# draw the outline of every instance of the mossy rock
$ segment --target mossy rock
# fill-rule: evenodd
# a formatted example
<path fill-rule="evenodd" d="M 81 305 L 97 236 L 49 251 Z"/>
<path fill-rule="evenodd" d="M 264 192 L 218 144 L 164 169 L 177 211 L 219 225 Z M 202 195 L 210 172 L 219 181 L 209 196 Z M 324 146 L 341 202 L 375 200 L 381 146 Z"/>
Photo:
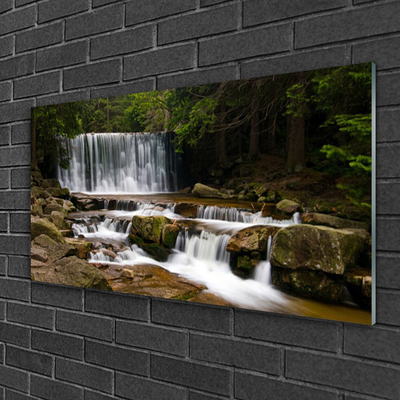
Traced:
<path fill-rule="evenodd" d="M 150 256 L 151 257 L 157 261 L 163 262 L 167 261 L 169 254 L 169 252 L 162 246 L 158 244 L 154 243 L 142 243 L 140 246 L 143 250 L 147 252 Z"/>
<path fill-rule="evenodd" d="M 273 267 L 271 271 L 272 279 L 272 283 L 288 293 L 304 297 L 331 303 L 340 303 L 344 301 L 346 297 L 346 291 L 343 280 L 334 275 L 328 274 L 321 271 L 297 270 L 293 270 L 277 267 Z"/>
<path fill-rule="evenodd" d="M 46 235 L 55 241 L 61 243 L 65 242 L 64 238 L 55 225 L 46 219 L 44 218 L 37 218 L 33 217 L 31 220 L 31 240 L 35 239 L 38 235 L 39 236 L 43 234 Z"/>
<path fill-rule="evenodd" d="M 362 256 L 366 251 L 364 238 L 351 230 L 340 230 L 322 226 L 302 225 L 294 225 L 282 229 L 276 234 L 273 240 L 271 251 L 271 263 L 273 266 L 297 270 L 304 269 L 322 271 L 329 273 L 341 275 L 350 268 L 357 266 Z"/>
<path fill-rule="evenodd" d="M 320 225 L 327 226 L 340 229 L 348 229 L 346 228 L 355 229 L 362 229 L 367 230 L 368 226 L 366 223 L 347 219 L 341 218 L 331 215 L 327 214 L 315 213 L 303 213 L 302 218 L 303 223 L 314 225 Z"/>
<path fill-rule="evenodd" d="M 165 225 L 162 231 L 162 241 L 163 245 L 170 249 L 175 247 L 175 245 L 179 232 L 179 227 L 176 225 L 171 225 Z"/>
<path fill-rule="evenodd" d="M 134 234 L 129 234 L 128 239 L 130 244 L 132 245 L 136 245 L 140 247 L 144 242 L 144 240 L 140 237 Z"/>
<path fill-rule="evenodd" d="M 160 245 L 162 237 L 162 231 L 165 225 L 169 225 L 172 221 L 168 218 L 164 216 L 141 216 L 135 215 L 132 219 L 132 230 L 143 239 L 154 242 Z"/>
<path fill-rule="evenodd" d="M 293 214 L 296 212 L 301 211 L 301 206 L 297 202 L 287 199 L 280 201 L 276 206 L 277 211 L 287 214 Z"/>

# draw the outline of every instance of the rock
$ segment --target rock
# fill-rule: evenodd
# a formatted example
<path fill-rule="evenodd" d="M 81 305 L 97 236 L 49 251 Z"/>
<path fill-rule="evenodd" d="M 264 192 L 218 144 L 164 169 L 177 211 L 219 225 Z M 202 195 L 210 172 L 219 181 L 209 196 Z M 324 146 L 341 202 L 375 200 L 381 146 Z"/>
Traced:
<path fill-rule="evenodd" d="M 121 277 L 129 278 L 133 279 L 135 276 L 135 274 L 133 270 L 127 269 L 123 269 L 121 275 Z"/>
<path fill-rule="evenodd" d="M 115 253 L 110 250 L 106 249 L 102 248 L 104 249 L 100 249 L 100 252 L 104 254 L 104 255 L 109 257 L 113 259 L 114 259 L 118 256 Z"/>
<path fill-rule="evenodd" d="M 51 214 L 52 221 L 55 226 L 60 229 L 63 229 L 64 227 L 64 213 L 57 211 L 52 211 Z"/>
<path fill-rule="evenodd" d="M 31 205 L 31 214 L 35 216 L 43 217 L 43 208 L 39 205 L 35 203 Z"/>
<path fill-rule="evenodd" d="M 280 212 L 287 214 L 293 214 L 296 212 L 301 211 L 301 206 L 297 203 L 291 200 L 286 199 L 281 201 L 276 205 L 276 209 Z"/>
<path fill-rule="evenodd" d="M 32 245 L 31 252 L 31 259 L 37 260 L 42 262 L 44 263 L 47 261 L 48 257 L 46 251 L 37 247 L 33 247 Z"/>
<path fill-rule="evenodd" d="M 276 235 L 280 228 L 279 227 L 265 226 L 255 226 L 253 227 L 249 227 L 239 231 L 229 239 L 226 250 L 229 252 L 241 253 L 242 252 L 246 253 L 257 252 L 263 253 L 267 251 L 268 241 L 268 237 Z"/>
<path fill-rule="evenodd" d="M 31 217 L 31 240 L 35 239 L 38 236 L 44 234 L 59 243 L 64 243 L 65 241 L 62 235 L 54 224 L 43 218 Z"/>
<path fill-rule="evenodd" d="M 162 231 L 165 225 L 171 224 L 171 220 L 164 216 L 139 216 L 137 215 L 132 218 L 132 229 L 135 230 L 140 237 L 146 240 L 152 241 L 158 244 L 161 244 L 161 239 Z"/>
<path fill-rule="evenodd" d="M 189 187 L 187 187 L 183 189 L 179 190 L 179 192 L 183 194 L 187 194 L 190 193 L 191 189 L 190 185 Z"/>
<path fill-rule="evenodd" d="M 71 199 L 72 202 L 77 209 L 82 211 L 86 211 L 99 210 L 104 208 L 104 199 L 94 199 L 90 198 L 73 196 Z"/>
<path fill-rule="evenodd" d="M 252 192 L 247 193 L 244 197 L 244 200 L 248 201 L 255 202 L 258 200 L 258 196 L 254 193 Z"/>
<path fill-rule="evenodd" d="M 348 228 L 353 229 L 362 229 L 367 230 L 368 228 L 367 224 L 362 222 L 345 219 L 334 216 L 328 214 L 314 213 L 302 213 L 302 219 L 303 223 L 315 225 L 322 225 L 340 229 L 344 229 Z"/>
<path fill-rule="evenodd" d="M 75 256 L 60 259 L 52 265 L 50 265 L 32 270 L 32 280 L 63 285 L 90 288 L 102 290 L 112 290 L 109 284 L 101 272 L 85 260 L 80 259 Z"/>
<path fill-rule="evenodd" d="M 167 261 L 169 254 L 167 250 L 162 246 L 158 244 L 154 243 L 144 243 L 139 246 L 140 247 L 149 254 L 149 256 L 156 260 L 157 261 L 163 262 Z"/>
<path fill-rule="evenodd" d="M 254 269 L 258 263 L 258 260 L 254 260 L 250 257 L 246 255 L 242 256 L 239 256 L 237 260 L 237 264 L 236 268 L 240 270 L 246 274 L 246 275 L 250 275 L 250 274 Z"/>
<path fill-rule="evenodd" d="M 162 231 L 162 242 L 166 247 L 171 249 L 175 247 L 176 240 L 178 236 L 179 232 L 179 227 L 176 225 L 165 225 Z"/>
<path fill-rule="evenodd" d="M 175 213 L 176 213 L 188 218 L 196 218 L 198 209 L 198 205 L 197 204 L 183 203 L 179 203 L 175 205 Z"/>
<path fill-rule="evenodd" d="M 47 181 L 50 187 L 55 188 L 61 189 L 61 186 L 58 180 L 54 178 L 49 179 L 45 180 Z"/>
<path fill-rule="evenodd" d="M 355 233 L 348 230 L 339 230 L 327 227 L 307 225 L 293 225 L 282 229 L 276 234 L 273 240 L 271 251 L 271 263 L 273 266 L 293 269 L 304 269 L 324 271 L 329 273 L 342 275 L 348 269 L 357 265 L 363 252 L 365 252 L 365 244 L 363 239 Z"/>
<path fill-rule="evenodd" d="M 192 194 L 197 197 L 208 198 L 213 198 L 213 197 L 217 198 L 221 198 L 223 196 L 222 195 L 218 190 L 202 184 L 200 183 L 196 183 L 192 191 Z"/>
<path fill-rule="evenodd" d="M 257 202 L 261 203 L 265 203 L 267 200 L 268 199 L 264 196 L 262 196 L 258 198 Z"/>
<path fill-rule="evenodd" d="M 321 271 L 297 270 L 292 270 L 284 268 L 273 267 L 271 271 L 272 279 L 273 284 L 285 291 L 289 293 L 330 303 L 339 303 L 345 300 L 346 294 L 345 287 L 341 280 L 330 274 L 325 273 Z"/>
<path fill-rule="evenodd" d="M 268 191 L 265 202 L 271 202 L 271 203 L 275 202 L 279 200 L 279 196 L 275 191 L 269 190 L 271 191 Z"/>
<path fill-rule="evenodd" d="M 43 198 L 49 197 L 46 194 L 47 192 L 41 188 L 36 186 L 33 186 L 31 189 L 31 197 L 34 198 Z"/>
<path fill-rule="evenodd" d="M 66 243 L 70 244 L 70 245 L 75 247 L 77 250 L 77 256 L 82 259 L 87 259 L 89 253 L 92 249 L 94 245 L 90 242 L 73 238 L 65 238 Z"/>
<path fill-rule="evenodd" d="M 60 197 L 61 195 L 61 189 L 53 187 L 50 187 L 46 190 L 54 197 Z"/>
<path fill-rule="evenodd" d="M 267 194 L 268 190 L 268 188 L 266 186 L 262 185 L 256 190 L 256 194 L 258 197 L 265 196 Z"/>
<path fill-rule="evenodd" d="M 38 236 L 33 240 L 32 241 L 32 245 L 37 245 L 44 248 L 47 248 L 53 245 L 55 245 L 58 243 L 52 239 L 48 236 L 44 234 L 42 234 Z"/>
<path fill-rule="evenodd" d="M 65 212 L 62 205 L 59 204 L 55 202 L 53 203 L 47 204 L 44 210 L 44 213 L 50 215 L 51 215 L 52 212 L 55 211 L 63 213 Z"/>
<path fill-rule="evenodd" d="M 60 230 L 58 231 L 62 234 L 64 238 L 73 238 L 74 236 L 74 234 L 72 230 L 70 229 L 62 229 L 64 230 Z"/>
<path fill-rule="evenodd" d="M 66 187 L 62 188 L 61 187 L 60 193 L 60 197 L 65 198 L 69 196 L 70 194 L 70 192 L 68 188 Z"/>
<path fill-rule="evenodd" d="M 345 273 L 344 278 L 350 293 L 353 297 L 355 301 L 364 306 L 369 307 L 371 306 L 372 290 L 372 284 L 371 269 L 356 268 Z"/>

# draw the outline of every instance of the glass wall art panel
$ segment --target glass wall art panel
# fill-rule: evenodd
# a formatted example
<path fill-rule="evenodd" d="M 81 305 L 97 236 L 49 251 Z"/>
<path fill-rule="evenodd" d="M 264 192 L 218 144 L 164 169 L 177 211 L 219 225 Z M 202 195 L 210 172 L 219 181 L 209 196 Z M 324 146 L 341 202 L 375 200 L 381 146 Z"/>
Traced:
<path fill-rule="evenodd" d="M 375 71 L 373 63 L 355 65 L 188 87 L 32 108 L 31 239 L 31 277 L 36 281 L 169 299 L 366 324 L 375 323 Z"/>

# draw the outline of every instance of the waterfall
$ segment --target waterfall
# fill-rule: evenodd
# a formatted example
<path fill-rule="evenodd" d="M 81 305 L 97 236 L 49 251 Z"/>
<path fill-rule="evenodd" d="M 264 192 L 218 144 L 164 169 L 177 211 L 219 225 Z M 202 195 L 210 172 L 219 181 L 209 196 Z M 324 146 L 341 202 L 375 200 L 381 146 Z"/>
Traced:
<path fill-rule="evenodd" d="M 268 286 L 272 286 L 271 272 L 270 255 L 272 240 L 272 236 L 269 236 L 268 240 L 267 253 L 267 257 L 266 261 L 263 261 L 258 264 L 255 269 L 254 274 L 254 280 L 259 282 Z"/>
<path fill-rule="evenodd" d="M 58 178 L 62 186 L 66 186 L 73 192 L 108 193 L 150 193 L 173 192 L 178 190 L 178 182 L 179 158 L 171 146 L 171 133 L 159 133 L 155 134 L 145 133 L 96 133 L 94 134 L 82 134 L 67 142 L 68 154 L 70 158 L 70 167 L 67 171 L 58 167 Z"/>

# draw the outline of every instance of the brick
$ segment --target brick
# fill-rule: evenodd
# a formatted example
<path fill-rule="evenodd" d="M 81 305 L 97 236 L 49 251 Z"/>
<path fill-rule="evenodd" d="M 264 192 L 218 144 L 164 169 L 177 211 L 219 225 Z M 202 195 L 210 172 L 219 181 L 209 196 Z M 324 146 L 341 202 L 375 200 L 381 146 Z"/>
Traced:
<path fill-rule="evenodd" d="M 3 386 L 17 389 L 24 392 L 28 392 L 29 382 L 29 377 L 27 372 L 21 371 L 4 365 L 0 365 L 0 385 Z"/>
<path fill-rule="evenodd" d="M 376 311 L 377 319 L 376 319 L 378 323 L 390 325 L 395 326 L 400 326 L 400 294 L 398 293 L 388 292 L 379 288 L 377 291 L 377 298 L 376 305 L 377 309 Z"/>
<path fill-rule="evenodd" d="M 22 209 L 27 209 L 29 206 L 30 191 L 26 190 L 21 190 L 17 191 L 0 191 L 0 209 L 15 209 L 13 210 Z M 0 148 L 0 155 L 4 155 L 6 160 L 7 156 L 15 154 L 16 155 L 23 154 L 25 153 L 15 151 L 15 152 L 4 152 Z M 18 149 L 13 147 L 12 149 Z M 8 149 L 7 147 L 3 150 Z"/>
<path fill-rule="evenodd" d="M 11 130 L 10 126 L 0 126 L 0 146 L 8 146 L 10 143 L 10 136 Z M 8 170 L 3 170 L 3 173 L 7 171 Z M 0 186 L 1 189 L 3 187 L 1 186 Z M 8 186 L 7 187 L 8 189 Z"/>
<path fill-rule="evenodd" d="M 377 203 L 377 214 L 389 214 L 393 215 L 396 214 L 400 214 L 400 204 L 398 204 L 397 200 L 400 193 L 400 183 L 395 183 L 389 182 L 391 183 L 377 183 L 376 187 Z"/>
<path fill-rule="evenodd" d="M 16 53 L 20 52 L 47 46 L 62 42 L 63 38 L 63 31 L 64 29 L 62 21 L 54 24 L 43 27 L 38 28 L 21 33 L 16 35 Z"/>
<path fill-rule="evenodd" d="M 36 71 L 42 71 L 50 69 L 64 67 L 86 62 L 88 51 L 88 41 L 81 41 L 68 44 L 64 45 L 42 50 L 37 52 Z"/>
<path fill-rule="evenodd" d="M 105 345 L 94 341 L 86 340 L 85 349 L 85 361 L 97 365 L 109 368 L 115 370 L 123 371 L 137 375 L 148 375 L 149 371 L 149 357 L 146 353 L 118 347 L 114 345 Z"/>
<path fill-rule="evenodd" d="M 89 290 L 86 290 L 86 294 L 85 311 L 98 313 L 99 314 L 108 315 L 123 318 L 148 321 L 149 299 L 146 297 L 120 294 Z"/>
<path fill-rule="evenodd" d="M 12 169 L 11 172 L 11 187 L 14 189 L 29 188 L 31 187 L 30 174 L 30 168 L 18 168 L 16 169 Z"/>
<path fill-rule="evenodd" d="M 235 398 L 243 400 L 258 400 L 262 398 L 270 400 L 279 400 L 283 399 L 288 400 L 296 400 L 301 399 L 314 400 L 318 400 L 322 399 L 327 400 L 337 400 L 337 395 L 327 391 L 299 385 L 288 382 L 276 380 L 265 377 L 258 376 L 237 372 L 235 375 Z"/>
<path fill-rule="evenodd" d="M 158 24 L 158 44 L 165 44 L 185 40 L 202 37 L 215 34 L 232 31 L 238 28 L 238 6 L 235 4 L 228 6 L 219 8 L 195 13 L 164 21 Z"/>
<path fill-rule="evenodd" d="M 276 57 L 269 59 L 252 61 L 248 62 L 243 62 L 241 66 L 241 78 L 249 78 L 288 73 L 299 71 L 303 71 L 340 66 L 345 64 L 346 60 L 346 50 L 345 46 L 338 46 L 333 48 L 316 50 Z"/>
<path fill-rule="evenodd" d="M 13 125 L 11 131 L 12 144 L 17 144 L 30 143 L 31 141 L 31 124 L 29 123 L 25 123 L 21 124 Z"/>
<path fill-rule="evenodd" d="M 15 5 L 17 6 L 15 7 L 23 6 L 34 2 L 37 0 L 16 0 Z"/>
<path fill-rule="evenodd" d="M 148 325 L 117 321 L 116 330 L 116 342 L 130 346 L 159 351 L 165 353 L 175 354 L 183 356 L 186 355 L 186 343 L 187 337 L 186 333 L 169 329 L 159 328 L 153 325 Z"/>
<path fill-rule="evenodd" d="M 0 58 L 3 57 L 10 55 L 13 53 L 14 40 L 13 36 L 10 36 L 6 37 L 0 38 Z"/>
<path fill-rule="evenodd" d="M 35 25 L 36 13 L 36 6 L 31 7 L 16 11 L 0 16 L 0 35 L 3 35 L 20 30 L 31 27 Z"/>
<path fill-rule="evenodd" d="M 1 278 L 0 281 L 0 297 L 5 298 L 16 300 L 26 301 L 29 300 L 29 290 L 30 282 L 20 280 Z"/>
<path fill-rule="evenodd" d="M 34 104 L 32 99 L 27 100 L 15 102 L 5 104 L 0 106 L 0 123 L 15 122 L 22 120 L 26 120 L 31 118 L 31 108 Z M 12 157 L 12 165 L 28 165 L 31 162 L 29 157 L 30 151 L 29 146 L 24 147 L 10 148 L 9 152 L 18 152 L 24 150 L 28 156 L 22 157 Z M 1 154 L 0 159 L 0 166 L 4 165 L 3 159 L 4 154 Z M 8 164 L 7 164 L 7 166 L 12 166 Z M 0 68 L 1 71 L 1 65 Z"/>
<path fill-rule="evenodd" d="M 219 4 L 228 1 L 226 0 L 200 0 L 200 6 L 203 7 Z"/>
<path fill-rule="evenodd" d="M 93 2 L 92 7 L 94 8 L 110 4 L 115 2 L 119 0 L 93 0 Z"/>
<path fill-rule="evenodd" d="M 6 306 L 6 302 L 2 301 L 0 301 L 0 320 L 4 320 L 5 318 L 6 310 L 5 312 Z"/>
<path fill-rule="evenodd" d="M 0 213 L 0 232 L 8 232 L 9 224 L 9 214 L 7 213 Z"/>
<path fill-rule="evenodd" d="M 141 54 L 126 57 L 124 61 L 124 80 L 133 79 L 153 75 L 187 69 L 194 67 L 196 47 L 195 44 L 186 44 L 184 45 L 160 49 Z"/>
<path fill-rule="evenodd" d="M 381 75 L 377 76 L 377 88 L 378 88 L 376 96 L 376 102 L 377 106 L 387 106 L 391 105 L 400 104 L 400 96 L 397 90 L 398 84 L 400 80 L 400 73 L 393 73 L 395 74 Z"/>
<path fill-rule="evenodd" d="M 121 60 L 112 60 L 83 66 L 75 67 L 64 71 L 64 89 L 66 90 L 89 86 L 117 82 L 120 80 L 121 68 Z"/>
<path fill-rule="evenodd" d="M 44 328 L 52 329 L 54 325 L 55 317 L 55 309 L 48 309 L 43 307 L 39 307 L 26 304 L 13 303 L 9 302 L 8 305 L 7 315 L 7 319 L 12 322 L 16 322 L 21 324 L 41 327 Z"/>
<path fill-rule="evenodd" d="M 19 392 L 13 391 L 15 390 L 6 389 L 5 393 L 7 400 L 33 400 L 31 399 L 33 398 L 28 395 L 23 394 Z M 5 399 L 3 399 L 0 395 L 0 399 L 3 400 Z"/>
<path fill-rule="evenodd" d="M 47 355 L 32 351 L 24 349 L 17 348 L 12 346 L 7 346 L 6 364 L 25 370 L 31 371 L 40 374 L 44 375 L 51 376 L 53 367 L 53 358 Z"/>
<path fill-rule="evenodd" d="M 2 0 L 2 2 L 0 4 L 0 13 L 2 13 L 11 10 L 13 7 L 13 0 Z"/>
<path fill-rule="evenodd" d="M 7 263 L 8 257 L 4 255 L 0 255 L 0 275 L 6 275 L 7 271 Z M 0 302 L 0 308 L 1 310 L 3 306 L 3 302 Z"/>
<path fill-rule="evenodd" d="M 390 68 L 396 68 L 400 66 L 400 55 L 397 50 L 400 45 L 400 37 L 395 37 L 393 38 L 389 38 L 379 39 L 362 43 L 354 44 L 353 47 L 353 62 L 356 63 L 373 62 L 377 65 L 377 70 L 382 70 Z"/>
<path fill-rule="evenodd" d="M 113 372 L 85 364 L 82 364 L 74 361 L 61 359 L 56 359 L 56 378 L 74 383 L 108 393 L 112 393 L 113 381 Z"/>
<path fill-rule="evenodd" d="M 392 17 L 400 12 L 400 4 L 397 2 L 393 2 L 359 9 L 348 10 L 344 12 L 330 15 L 311 18 L 296 22 L 295 27 L 295 47 L 298 48 L 308 47 L 322 44 L 368 37 L 381 34 L 385 34 L 398 31 L 400 28 L 400 19 Z M 386 24 L 381 24 L 383 20 Z"/>
<path fill-rule="evenodd" d="M 45 96 L 37 99 L 37 106 L 50 105 L 65 103 L 90 99 L 89 90 L 85 90 L 80 90 L 72 92 L 55 95 Z"/>
<path fill-rule="evenodd" d="M 97 59 L 134 52 L 152 47 L 153 43 L 153 33 L 154 27 L 150 25 L 138 28 L 126 30 L 124 31 L 110 34 L 91 39 L 91 59 Z"/>
<path fill-rule="evenodd" d="M 227 308 L 199 305 L 201 304 L 192 304 L 181 302 L 177 302 L 152 299 L 152 322 L 186 328 L 218 333 L 224 333 L 229 334 L 231 329 L 230 326 L 231 310 Z"/>
<path fill-rule="evenodd" d="M 218 398 L 214 396 L 206 395 L 205 394 L 193 391 L 189 391 L 189 399 L 192 400 L 217 400 L 221 398 L 219 396 Z"/>
<path fill-rule="evenodd" d="M 10 184 L 9 171 L 8 169 L 1 169 L 0 172 L 0 189 L 8 189 Z"/>
<path fill-rule="evenodd" d="M 60 90 L 60 72 L 51 72 L 20 79 L 14 82 L 14 98 L 20 98 L 57 92 Z"/>
<path fill-rule="evenodd" d="M 392 350 L 400 348 L 400 332 L 391 330 L 362 327 L 355 325 L 345 325 L 344 344 L 344 353 L 365 358 L 375 359 L 389 362 L 400 363 L 400 353 Z"/>
<path fill-rule="evenodd" d="M 11 96 L 12 88 L 11 82 L 2 82 L 4 83 L 0 83 L 0 102 L 8 101 L 11 100 Z"/>
<path fill-rule="evenodd" d="M 10 230 L 11 232 L 20 233 L 30 233 L 31 229 L 31 222 L 30 220 L 31 214 L 25 213 L 11 213 L 10 216 Z"/>
<path fill-rule="evenodd" d="M 0 235 L 0 253 L 5 254 L 11 254 L 26 255 L 30 254 L 30 236 L 20 236 L 14 235 L 12 236 L 8 234 L 6 235 Z M 22 296 L 25 297 L 25 295 L 18 290 L 18 297 Z M 7 290 L 8 295 L 12 295 L 11 291 Z M 18 287 L 21 288 L 22 284 L 18 284 Z M 0 283 L 0 287 L 4 287 L 2 283 Z"/>
<path fill-rule="evenodd" d="M 399 110 L 384 110 L 378 109 L 376 118 L 377 132 L 377 142 L 384 142 L 397 141 L 400 139 L 399 134 L 397 128 L 400 124 L 400 114 Z"/>
<path fill-rule="evenodd" d="M 179 360 L 161 356 L 151 355 L 151 377 L 165 381 L 198 389 L 222 395 L 229 395 L 230 391 L 231 377 L 230 371 L 221 368 L 195 363 L 195 362 Z"/>
<path fill-rule="evenodd" d="M 336 351 L 338 345 L 337 332 L 337 324 L 332 322 L 309 320 L 302 318 L 296 318 L 250 311 L 240 310 L 235 310 L 235 335 L 243 337 L 285 344 L 311 348 L 329 351 Z"/>
<path fill-rule="evenodd" d="M 66 335 L 53 332 L 48 332 L 36 330 L 32 330 L 32 339 L 31 337 L 32 345 L 32 349 L 39 350 L 48 353 L 59 355 L 70 358 L 81 360 L 83 360 L 84 354 L 84 339 L 72 336 Z"/>
<path fill-rule="evenodd" d="M 88 13 L 66 20 L 66 40 L 69 40 L 83 37 L 97 34 L 103 32 L 107 32 L 123 27 L 123 8 L 121 4 L 107 9 L 103 9 L 90 13 Z"/>
<path fill-rule="evenodd" d="M 85 390 L 85 400 L 115 400 L 115 397 L 111 397 L 100 393 L 98 392 L 94 392 L 89 390 Z"/>
<path fill-rule="evenodd" d="M 280 349 L 275 347 L 249 343 L 244 343 L 238 340 L 225 339 L 196 334 L 190 334 L 190 358 L 198 360 L 227 365 L 239 368 L 263 372 L 275 375 L 280 375 Z"/>
<path fill-rule="evenodd" d="M 38 4 L 38 22 L 41 23 L 46 22 L 52 20 L 61 18 L 84 11 L 89 10 L 89 0 L 47 0 L 49 1 L 42 2 Z"/>
<path fill-rule="evenodd" d="M 398 251 L 400 244 L 400 219 L 395 219 L 379 217 L 376 222 L 376 232 L 377 230 L 376 239 L 376 246 L 377 250 L 384 251 Z"/>
<path fill-rule="evenodd" d="M 99 98 L 119 96 L 128 94 L 144 92 L 155 90 L 155 78 L 150 78 L 145 80 L 135 81 L 130 83 L 114 85 L 95 89 L 91 89 L 91 98 Z"/>
<path fill-rule="evenodd" d="M 116 386 L 115 391 L 116 395 L 133 400 L 143 399 L 150 400 L 168 400 L 172 399 L 177 400 L 186 400 L 186 389 L 165 384 L 142 378 L 138 378 L 133 376 L 124 374 L 117 372 L 116 375 Z"/>
<path fill-rule="evenodd" d="M 310 2 L 294 2 L 290 0 L 271 0 L 267 2 L 260 0 L 249 0 L 244 2 L 243 19 L 243 26 L 247 27 L 259 24 L 272 22 L 294 17 L 296 17 L 312 13 L 345 7 L 348 3 L 344 0 L 340 0 L 333 2 L 329 0 L 318 0 Z"/>
<path fill-rule="evenodd" d="M 398 398 L 400 383 L 400 371 L 395 369 L 368 363 L 364 361 L 355 361 L 342 359 L 338 357 L 312 354 L 289 350 L 287 352 L 287 377 L 313 383 L 327 385 L 372 395 L 383 397 L 394 400 Z"/>
<path fill-rule="evenodd" d="M 63 308 L 79 310 L 82 310 L 82 299 L 83 289 L 80 288 L 66 287 L 44 283 L 32 282 L 31 286 L 32 294 L 32 302 L 35 303 L 48 305 Z"/>
<path fill-rule="evenodd" d="M 70 399 L 83 400 L 83 389 L 51 379 L 46 378 L 35 375 L 31 375 L 31 379 L 30 392 L 32 395 L 40 397 L 41 399 L 54 400 L 54 399 L 61 400 L 72 400 Z"/>
<path fill-rule="evenodd" d="M 400 289 L 400 258 L 397 257 L 379 256 L 377 258 L 376 280 L 376 284 L 378 288 L 396 289 Z"/>
<path fill-rule="evenodd" d="M 362 4 L 373 1 L 375 0 L 353 0 L 353 4 L 355 5 L 360 4 Z"/>
<path fill-rule="evenodd" d="M 30 255 L 30 251 L 29 253 L 29 257 L 9 256 L 9 260 L 8 273 L 9 276 L 30 278 L 31 274 Z"/>
<path fill-rule="evenodd" d="M 210 39 L 200 42 L 199 49 L 199 65 L 201 66 L 214 64 L 246 58 L 288 51 L 290 47 L 291 24 L 281 25 L 243 32 L 227 36 Z"/>
<path fill-rule="evenodd" d="M 157 80 L 157 88 L 158 90 L 170 88 L 187 87 L 187 86 L 198 85 L 229 81 L 236 79 L 236 72 L 237 70 L 235 65 L 214 68 L 204 69 L 159 77 Z"/>
<path fill-rule="evenodd" d="M 24 347 L 29 347 L 30 339 L 30 332 L 28 328 L 12 324 L 5 322 L 0 322 L 0 341 L 3 342 L 18 345 Z"/>
<path fill-rule="evenodd" d="M 29 234 L 31 229 L 30 224 L 30 214 L 26 213 L 11 213 L 10 216 L 10 231 L 13 233 L 27 233 Z M 22 208 L 26 208 L 28 207 L 24 207 Z"/>
<path fill-rule="evenodd" d="M 108 341 L 112 341 L 113 337 L 113 326 L 114 324 L 112 319 L 106 318 L 74 313 L 75 312 L 58 311 L 56 319 L 56 330 L 62 331 L 100 339 Z"/>
<path fill-rule="evenodd" d="M 25 55 L 14 57 L 6 60 L 0 61 L 0 81 L 21 76 L 32 74 L 34 71 L 34 55 L 32 54 Z"/>
<path fill-rule="evenodd" d="M 400 165 L 396 162 L 400 155 L 400 146 L 396 145 L 392 145 L 390 146 L 387 145 L 383 146 L 377 146 L 377 155 L 376 159 L 377 177 L 380 178 L 394 178 L 399 176 L 400 172 Z"/>
<path fill-rule="evenodd" d="M 140 0 L 133 0 L 135 1 L 128 2 L 126 6 L 126 24 L 127 26 L 163 17 L 195 9 L 197 5 L 197 0 L 187 0 L 183 2 L 180 0 L 160 0 L 156 1 Z"/>

